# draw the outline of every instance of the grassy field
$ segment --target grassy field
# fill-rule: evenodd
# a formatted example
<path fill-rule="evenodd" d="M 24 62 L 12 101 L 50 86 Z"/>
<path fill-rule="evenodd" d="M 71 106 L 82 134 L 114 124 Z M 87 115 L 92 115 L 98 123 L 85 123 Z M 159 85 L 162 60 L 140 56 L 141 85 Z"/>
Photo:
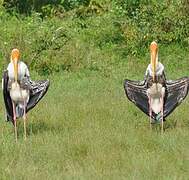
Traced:
<path fill-rule="evenodd" d="M 27 141 L 23 141 L 23 124 L 21 120 L 19 122 L 19 139 L 17 144 L 15 143 L 12 124 L 4 122 L 3 101 L 1 97 L 0 150 L 0 179 L 83 179 L 81 180 L 102 179 L 112 180 L 119 179 L 182 179 L 188 179 L 189 175 L 189 113 L 189 101 L 188 97 L 167 119 L 165 126 L 165 132 L 162 136 L 157 125 L 151 132 L 149 129 L 148 117 L 137 109 L 133 104 L 126 99 L 123 88 L 123 81 L 125 78 L 136 79 L 142 79 L 149 58 L 147 54 L 146 56 L 140 59 L 130 59 L 116 66 L 109 67 L 105 74 L 98 71 L 83 70 L 73 73 L 66 72 L 53 75 L 48 77 L 51 81 L 51 85 L 47 94 L 44 98 L 32 111 L 28 113 L 28 122 L 27 126 L 28 136 Z M 165 65 L 168 78 L 176 79 L 182 76 L 189 75 L 189 54 L 181 48 L 175 47 L 162 47 L 160 53 L 162 61 Z M 39 79 L 43 78 L 32 72 L 33 79 Z"/>

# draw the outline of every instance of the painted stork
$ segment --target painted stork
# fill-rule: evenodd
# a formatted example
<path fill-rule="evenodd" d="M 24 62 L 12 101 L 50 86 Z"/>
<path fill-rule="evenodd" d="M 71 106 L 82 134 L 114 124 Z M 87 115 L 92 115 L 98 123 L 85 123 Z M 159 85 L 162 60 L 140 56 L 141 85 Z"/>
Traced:
<path fill-rule="evenodd" d="M 149 109 L 150 123 L 150 127 L 151 129 L 152 117 L 151 119 L 152 114 L 152 110 L 155 114 L 160 114 L 161 118 L 161 129 L 163 133 L 163 108 L 165 92 L 165 84 L 166 78 L 165 80 L 164 66 L 158 60 L 158 46 L 156 42 L 154 41 L 153 41 L 150 46 L 151 59 L 151 63 L 148 66 L 145 74 L 145 78 L 148 79 L 147 82 L 147 94 L 149 101 Z"/>
<path fill-rule="evenodd" d="M 161 130 L 163 133 L 163 124 L 164 118 L 168 116 L 185 98 L 187 96 L 189 88 L 189 77 L 184 77 L 174 81 L 170 80 L 166 80 L 166 78 L 164 70 L 164 66 L 158 60 L 158 46 L 154 40 L 150 45 L 150 55 L 151 61 L 147 68 L 144 81 L 140 81 L 124 80 L 124 86 L 125 92 L 129 100 L 135 104 L 139 108 L 150 117 L 150 129 L 152 123 L 161 122 Z"/>
<path fill-rule="evenodd" d="M 26 113 L 36 105 L 43 96 L 44 96 L 48 89 L 49 85 L 49 81 L 47 80 L 37 82 L 33 82 L 30 80 L 30 76 L 28 68 L 26 64 L 20 60 L 20 53 L 18 49 L 13 49 L 11 53 L 11 58 L 10 56 L 11 61 L 8 65 L 7 70 L 4 72 L 2 82 L 4 100 L 6 109 L 7 117 L 7 121 L 12 121 L 14 125 L 15 136 L 16 142 L 17 140 L 17 118 L 22 117 L 23 117 L 24 127 L 24 139 L 26 139 Z"/>

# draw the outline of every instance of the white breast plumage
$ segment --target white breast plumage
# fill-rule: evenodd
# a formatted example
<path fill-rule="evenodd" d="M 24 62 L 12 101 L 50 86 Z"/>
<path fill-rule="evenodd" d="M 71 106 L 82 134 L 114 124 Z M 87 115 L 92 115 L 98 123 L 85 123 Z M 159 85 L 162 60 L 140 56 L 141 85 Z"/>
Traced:
<path fill-rule="evenodd" d="M 147 91 L 148 96 L 151 98 L 151 107 L 153 111 L 157 114 L 160 113 L 162 108 L 161 103 L 162 94 L 165 94 L 165 88 L 161 85 L 163 84 L 156 83 L 158 84 L 154 83 Z"/>
<path fill-rule="evenodd" d="M 19 103 L 17 102 L 21 102 L 21 103 L 25 101 L 26 102 L 28 102 L 29 98 L 29 90 L 24 89 L 20 88 L 20 85 L 16 82 L 15 82 L 11 84 L 10 94 L 11 98 L 13 101 Z"/>

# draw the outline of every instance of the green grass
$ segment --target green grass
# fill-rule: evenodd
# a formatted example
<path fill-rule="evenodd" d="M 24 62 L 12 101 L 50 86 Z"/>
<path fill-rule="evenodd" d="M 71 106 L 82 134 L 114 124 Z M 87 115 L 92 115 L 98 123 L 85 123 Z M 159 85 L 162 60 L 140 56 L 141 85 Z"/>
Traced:
<path fill-rule="evenodd" d="M 162 136 L 158 126 L 151 131 L 149 129 L 148 117 L 136 108 L 125 96 L 123 88 L 123 78 L 138 79 L 142 79 L 149 58 L 147 56 L 140 59 L 136 59 L 129 58 L 122 64 L 110 67 L 106 74 L 103 72 L 83 70 L 79 72 L 71 73 L 66 72 L 50 76 L 51 85 L 47 94 L 44 98 L 32 111 L 28 113 L 28 121 L 27 126 L 28 136 L 27 141 L 23 141 L 23 124 L 20 119 L 18 130 L 19 134 L 18 143 L 15 143 L 12 124 L 4 122 L 3 107 L 3 100 L 1 99 L 0 145 L 0 179 L 80 179 L 84 180 L 95 179 L 105 179 L 109 180 L 126 179 L 188 179 L 189 175 L 189 120 L 188 116 L 189 100 L 188 98 L 168 117 L 165 126 L 165 131 Z M 182 49 L 174 47 L 165 47 L 165 50 L 161 50 L 162 61 L 166 67 L 168 77 L 177 78 L 181 76 L 188 75 L 188 70 L 189 64 L 188 53 L 183 53 Z M 43 78 L 32 72 L 34 79 Z"/>
<path fill-rule="evenodd" d="M 28 113 L 27 133 L 27 142 L 23 138 L 23 122 L 19 119 L 18 128 L 18 143 L 15 143 L 13 124 L 5 122 L 3 98 L 0 98 L 0 179 L 45 179 L 49 180 L 56 179 L 107 180 L 134 179 L 167 179 L 188 179 L 189 175 L 189 110 L 189 101 L 188 97 L 167 119 L 163 136 L 160 133 L 159 126 L 154 126 L 152 131 L 149 130 L 149 119 L 126 98 L 123 87 L 123 82 L 125 78 L 136 80 L 141 80 L 149 62 L 149 45 L 153 39 L 158 41 L 161 61 L 165 66 L 167 79 L 174 79 L 189 75 L 188 26 L 187 3 L 176 1 L 169 6 L 169 1 L 158 3 L 154 1 L 149 6 L 147 2 L 116 0 L 112 1 L 92 0 L 89 6 L 80 6 L 69 10 L 54 14 L 51 8 L 46 7 L 47 14 L 42 18 L 40 14 L 33 11 L 30 16 L 6 12 L 6 9 L 0 6 L 0 72 L 4 69 L 9 61 L 11 48 L 18 47 L 21 52 L 21 57 L 30 67 L 32 79 L 42 79 L 41 75 L 47 75 L 51 82 L 48 93 L 36 107 Z M 76 3 L 85 1 L 72 0 L 68 2 Z"/>

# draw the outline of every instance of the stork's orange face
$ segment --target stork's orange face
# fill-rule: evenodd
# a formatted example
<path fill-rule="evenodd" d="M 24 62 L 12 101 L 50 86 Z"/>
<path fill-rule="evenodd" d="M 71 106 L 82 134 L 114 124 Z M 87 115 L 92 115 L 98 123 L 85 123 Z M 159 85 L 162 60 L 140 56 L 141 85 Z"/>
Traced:
<path fill-rule="evenodd" d="M 157 63 L 157 59 L 158 47 L 157 43 L 154 41 L 153 41 L 150 46 L 151 60 L 152 69 L 153 73 L 153 81 L 155 81 L 155 75 Z"/>
<path fill-rule="evenodd" d="M 18 49 L 13 49 L 11 53 L 11 59 L 13 63 L 14 67 L 14 74 L 15 80 L 17 83 L 18 77 L 18 62 L 20 58 L 20 53 Z"/>

